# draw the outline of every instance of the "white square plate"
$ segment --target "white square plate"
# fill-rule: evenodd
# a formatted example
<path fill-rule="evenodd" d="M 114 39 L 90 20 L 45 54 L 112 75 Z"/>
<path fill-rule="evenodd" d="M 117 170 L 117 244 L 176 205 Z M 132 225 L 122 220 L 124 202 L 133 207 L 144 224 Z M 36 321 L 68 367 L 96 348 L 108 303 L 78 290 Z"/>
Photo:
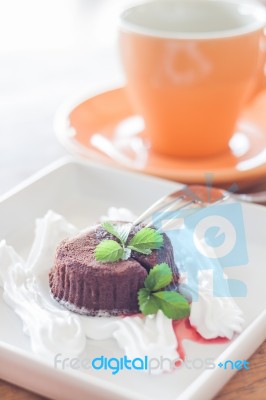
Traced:
<path fill-rule="evenodd" d="M 95 222 L 110 206 L 127 207 L 137 214 L 141 212 L 154 201 L 177 188 L 178 184 L 151 177 L 67 159 L 57 162 L 24 183 L 2 198 L 0 202 L 0 239 L 5 239 L 23 256 L 27 255 L 33 240 L 35 219 L 44 215 L 49 208 L 65 216 L 69 221 L 81 228 Z M 212 370 L 177 368 L 174 372 L 155 376 L 128 371 L 113 375 L 108 371 L 65 371 L 56 369 L 45 360 L 37 357 L 31 350 L 29 338 L 22 332 L 22 322 L 4 302 L 0 292 L 0 377 L 51 398 L 66 400 L 81 399 L 162 399 L 211 399 L 236 371 L 216 368 Z M 185 347 L 187 358 L 211 357 L 221 361 L 229 358 L 233 360 L 248 358 L 265 339 L 266 326 L 265 309 L 265 293 L 266 271 L 264 266 L 266 257 L 265 239 L 266 209 L 262 207 L 244 204 L 243 209 L 248 249 L 249 263 L 244 267 L 226 268 L 229 278 L 243 280 L 247 285 L 248 297 L 235 299 L 245 314 L 246 322 L 243 333 L 230 342 L 222 344 L 203 345 L 187 341 Z M 123 354 L 114 340 L 98 341 L 87 341 L 86 356 L 91 358 L 100 355 L 119 357 Z"/>

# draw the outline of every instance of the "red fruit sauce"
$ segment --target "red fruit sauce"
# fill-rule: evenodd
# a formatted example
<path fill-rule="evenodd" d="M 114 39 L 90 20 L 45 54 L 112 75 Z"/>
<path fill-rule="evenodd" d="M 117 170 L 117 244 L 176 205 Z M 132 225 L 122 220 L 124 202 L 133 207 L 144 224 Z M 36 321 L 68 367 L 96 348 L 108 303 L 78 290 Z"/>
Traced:
<path fill-rule="evenodd" d="M 185 358 L 185 354 L 183 344 L 183 340 L 188 340 L 202 344 L 221 344 L 226 343 L 229 341 L 227 338 L 223 338 L 219 337 L 214 339 L 206 339 L 202 337 L 190 323 L 188 318 L 180 320 L 174 320 L 173 323 L 173 327 L 177 340 L 178 344 L 178 348 L 177 349 L 180 357 L 183 361 Z M 177 366 L 181 365 L 181 363 L 176 363 Z"/>

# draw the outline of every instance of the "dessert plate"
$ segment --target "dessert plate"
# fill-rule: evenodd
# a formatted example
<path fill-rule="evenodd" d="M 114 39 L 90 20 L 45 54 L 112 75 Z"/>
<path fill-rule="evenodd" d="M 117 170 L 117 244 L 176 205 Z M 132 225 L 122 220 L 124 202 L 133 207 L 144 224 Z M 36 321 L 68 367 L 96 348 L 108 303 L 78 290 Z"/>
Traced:
<path fill-rule="evenodd" d="M 215 369 L 200 369 L 196 363 L 193 369 L 180 367 L 173 372 L 155 376 L 135 371 L 123 371 L 113 376 L 110 371 L 93 371 L 67 370 L 56 368 L 44 358 L 39 358 L 32 352 L 28 336 L 24 333 L 21 321 L 4 301 L 0 291 L 0 317 L 1 321 L 0 334 L 0 377 L 51 398 L 65 400 L 82 399 L 151 399 L 155 400 L 165 398 L 173 400 L 211 399 L 237 370 L 219 368 L 218 363 L 227 360 L 247 359 L 265 339 L 265 285 L 266 275 L 264 264 L 266 256 L 265 242 L 266 208 L 243 204 L 243 211 L 249 260 L 247 265 L 230 268 L 226 271 L 230 279 L 239 279 L 247 284 L 248 296 L 235 299 L 245 314 L 246 321 L 243 333 L 230 342 L 203 344 L 189 341 L 183 342 L 187 358 L 191 360 L 213 358 L 217 364 Z M 109 206 L 126 207 L 139 214 L 158 198 L 180 187 L 180 185 L 169 181 L 99 165 L 67 159 L 58 161 L 7 194 L 0 199 L 0 239 L 4 239 L 24 257 L 28 254 L 34 235 L 35 219 L 41 217 L 50 209 L 63 215 L 80 229 L 93 223 L 104 214 Z M 91 358 L 103 355 L 109 357 L 119 357 L 124 356 L 115 341 L 110 339 L 103 341 L 88 340 L 86 348 L 86 357 Z"/>
<path fill-rule="evenodd" d="M 60 142 L 72 153 L 110 165 L 119 165 L 126 168 L 165 178 L 187 183 L 204 183 L 210 179 L 218 186 L 228 187 L 231 183 L 236 183 L 241 187 L 266 177 L 266 120 L 264 111 L 266 106 L 266 91 L 260 93 L 248 106 L 244 111 L 239 121 L 235 134 L 229 144 L 230 148 L 227 152 L 214 157 L 198 159 L 185 159 L 168 157 L 155 153 L 151 150 L 145 137 L 144 123 L 141 117 L 135 115 L 127 96 L 125 88 L 118 88 L 88 97 L 79 98 L 62 106 L 58 111 L 55 120 L 55 131 Z"/>

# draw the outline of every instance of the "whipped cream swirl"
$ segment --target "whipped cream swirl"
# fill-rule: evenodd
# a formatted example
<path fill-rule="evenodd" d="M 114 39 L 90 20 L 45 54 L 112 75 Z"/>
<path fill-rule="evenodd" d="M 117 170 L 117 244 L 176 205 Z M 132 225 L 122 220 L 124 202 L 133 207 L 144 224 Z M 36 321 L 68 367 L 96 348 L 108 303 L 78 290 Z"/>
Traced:
<path fill-rule="evenodd" d="M 214 295 L 213 286 L 213 270 L 200 270 L 198 273 L 198 286 L 197 291 L 191 282 L 189 287 L 185 284 L 181 285 L 181 292 L 187 295 L 189 292 L 193 298 L 193 294 L 197 293 L 197 298 L 191 302 L 191 308 L 189 320 L 191 324 L 198 332 L 203 337 L 207 339 L 212 339 L 218 337 L 224 337 L 230 339 L 232 339 L 235 333 L 241 333 L 243 328 L 244 320 L 243 313 L 231 296 L 227 283 L 227 277 L 223 272 L 223 280 L 221 280 L 220 284 L 224 285 L 223 292 L 228 294 L 228 296 L 219 297 Z"/>

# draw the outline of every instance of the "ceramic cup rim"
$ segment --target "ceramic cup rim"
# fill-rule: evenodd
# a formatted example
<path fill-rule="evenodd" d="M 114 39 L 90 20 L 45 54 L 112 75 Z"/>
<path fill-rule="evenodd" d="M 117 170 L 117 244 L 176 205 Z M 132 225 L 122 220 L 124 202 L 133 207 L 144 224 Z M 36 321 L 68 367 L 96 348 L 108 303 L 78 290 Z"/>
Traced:
<path fill-rule="evenodd" d="M 168 0 L 167 3 L 178 3 L 186 7 L 191 3 L 197 5 L 205 3 L 206 5 L 212 3 L 218 3 L 224 6 L 225 4 L 234 6 L 245 7 L 254 13 L 254 17 L 255 21 L 251 22 L 239 27 L 217 31 L 195 32 L 167 31 L 160 29 L 154 29 L 142 26 L 140 24 L 129 22 L 127 18 L 128 13 L 147 5 L 162 3 L 162 0 L 155 0 L 149 1 L 141 1 L 126 8 L 121 12 L 119 19 L 119 31 L 136 34 L 143 36 L 165 39 L 203 40 L 220 39 L 246 35 L 257 31 L 266 28 L 266 7 L 258 3 L 253 3 L 249 1 L 241 2 L 237 0 L 193 0 Z M 167 5 L 165 1 L 164 6 Z"/>

